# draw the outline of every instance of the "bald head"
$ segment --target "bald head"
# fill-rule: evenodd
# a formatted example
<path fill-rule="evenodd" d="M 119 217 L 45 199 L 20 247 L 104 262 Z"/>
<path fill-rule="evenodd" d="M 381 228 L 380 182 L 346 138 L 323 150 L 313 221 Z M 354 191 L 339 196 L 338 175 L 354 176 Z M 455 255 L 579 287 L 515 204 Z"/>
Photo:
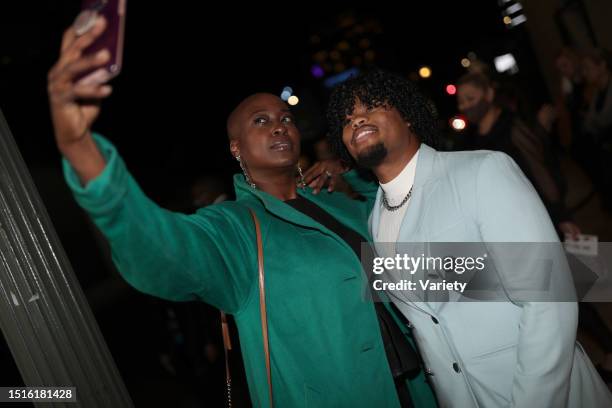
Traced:
<path fill-rule="evenodd" d="M 229 139 L 232 140 L 236 139 L 240 134 L 242 129 L 252 115 L 260 110 L 281 109 L 288 109 L 287 105 L 276 95 L 268 93 L 256 93 L 245 98 L 229 115 L 227 121 L 227 131 Z"/>

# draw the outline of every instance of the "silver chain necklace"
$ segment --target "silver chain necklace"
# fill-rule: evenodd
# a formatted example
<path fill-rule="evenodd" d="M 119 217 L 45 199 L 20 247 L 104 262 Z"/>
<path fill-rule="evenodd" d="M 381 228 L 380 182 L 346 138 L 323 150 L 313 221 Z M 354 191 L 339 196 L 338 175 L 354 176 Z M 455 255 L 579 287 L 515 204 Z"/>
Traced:
<path fill-rule="evenodd" d="M 386 194 L 383 189 L 383 204 L 385 208 L 389 211 L 395 211 L 402 207 L 409 199 L 410 198 L 412 193 L 413 187 L 411 187 L 409 191 L 402 201 L 397 205 L 395 206 L 390 205 L 387 199 Z"/>

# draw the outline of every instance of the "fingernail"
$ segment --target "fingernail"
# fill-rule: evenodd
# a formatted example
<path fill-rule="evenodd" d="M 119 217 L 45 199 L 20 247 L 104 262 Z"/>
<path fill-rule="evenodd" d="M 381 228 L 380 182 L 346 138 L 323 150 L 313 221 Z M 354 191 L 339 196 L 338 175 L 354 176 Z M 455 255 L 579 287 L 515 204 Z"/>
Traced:
<path fill-rule="evenodd" d="M 108 49 L 103 49 L 96 54 L 96 59 L 101 60 L 99 61 L 104 61 L 110 58 L 110 53 Z"/>
<path fill-rule="evenodd" d="M 101 87 L 101 92 L 105 95 L 107 95 L 111 93 L 112 91 L 112 87 L 108 85 L 106 85 Z"/>

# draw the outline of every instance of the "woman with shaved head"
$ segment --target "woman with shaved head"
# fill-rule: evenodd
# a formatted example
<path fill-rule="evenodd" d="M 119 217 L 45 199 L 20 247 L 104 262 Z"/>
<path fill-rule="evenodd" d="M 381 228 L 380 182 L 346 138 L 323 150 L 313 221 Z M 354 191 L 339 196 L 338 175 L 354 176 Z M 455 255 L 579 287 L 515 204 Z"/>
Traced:
<path fill-rule="evenodd" d="M 103 65 L 108 58 L 108 52 L 83 57 L 82 52 L 105 28 L 102 19 L 88 33 L 77 38 L 72 28 L 66 31 L 59 60 L 49 73 L 49 95 L 57 145 L 63 155 L 66 180 L 78 201 L 109 240 L 117 268 L 129 283 L 143 292 L 171 300 L 202 300 L 234 315 L 239 331 L 251 397 L 254 406 L 305 407 L 384 407 L 413 406 L 404 381 L 414 368 L 407 359 L 411 352 L 388 311 L 362 299 L 363 272 L 358 256 L 360 243 L 368 239 L 367 218 L 371 203 L 354 201 L 340 193 L 314 194 L 299 177 L 300 136 L 288 107 L 276 95 L 256 94 L 245 99 L 231 114 L 227 123 L 230 152 L 239 162 L 244 173 L 234 177 L 237 200 L 208 206 L 191 215 L 170 212 L 159 207 L 143 194 L 114 147 L 107 139 L 90 130 L 99 112 L 99 102 L 111 93 L 109 85 L 75 82 L 80 72 Z M 254 211 L 261 225 L 265 279 L 265 300 L 269 338 L 273 402 L 270 398 L 262 340 L 256 235 L 250 210 Z M 425 383 L 412 387 L 412 398 L 432 398 Z"/>

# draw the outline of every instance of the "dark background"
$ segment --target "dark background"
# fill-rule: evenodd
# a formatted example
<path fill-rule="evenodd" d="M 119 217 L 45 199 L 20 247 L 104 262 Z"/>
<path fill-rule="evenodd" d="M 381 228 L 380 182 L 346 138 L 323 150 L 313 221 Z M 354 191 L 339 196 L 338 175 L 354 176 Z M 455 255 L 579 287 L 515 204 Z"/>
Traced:
<path fill-rule="evenodd" d="M 124 70 L 114 82 L 114 94 L 106 104 L 96 127 L 116 143 L 147 191 L 155 195 L 165 184 L 187 179 L 195 173 L 228 171 L 229 161 L 224 125 L 226 115 L 238 101 L 252 92 L 265 91 L 279 94 L 284 86 L 289 85 L 302 100 L 296 109 L 302 123 L 305 140 L 324 136 L 322 120 L 328 91 L 309 71 L 318 50 L 331 50 L 344 38 L 352 46 L 344 65 L 351 68 L 352 55 L 363 55 L 365 50 L 359 48 L 359 40 L 368 38 L 375 56 L 371 62 L 363 61 L 359 68 L 378 66 L 409 76 L 422 65 L 429 65 L 434 73 L 430 79 L 419 82 L 435 102 L 443 119 L 455 114 L 455 99 L 444 92 L 444 87 L 466 71 L 459 63 L 470 51 L 489 63 L 497 55 L 512 51 L 519 60 L 520 76 L 530 81 L 532 93 L 540 100 L 546 99 L 544 86 L 523 25 L 509 31 L 503 24 L 501 10 L 496 1 L 470 2 L 406 2 L 400 7 L 349 7 L 330 2 L 323 6 L 313 4 L 257 5 L 215 4 L 215 9 L 196 8 L 192 2 L 154 3 L 128 2 Z M 0 13 L 0 103 L 28 164 L 58 163 L 51 133 L 46 96 L 46 74 L 56 59 L 62 32 L 73 20 L 79 9 L 79 1 L 58 0 L 22 4 L 22 9 Z M 320 37 L 320 43 L 312 44 L 313 36 Z M 362 32 L 356 34 L 355 26 L 361 26 Z"/>

